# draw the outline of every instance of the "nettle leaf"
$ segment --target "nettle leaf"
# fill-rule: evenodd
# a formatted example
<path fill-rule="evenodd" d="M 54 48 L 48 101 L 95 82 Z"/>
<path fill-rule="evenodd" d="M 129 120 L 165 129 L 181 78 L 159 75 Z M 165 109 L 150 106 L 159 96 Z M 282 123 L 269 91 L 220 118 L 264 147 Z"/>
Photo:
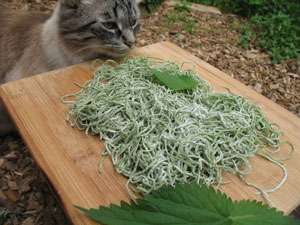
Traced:
<path fill-rule="evenodd" d="M 163 85 L 164 85 L 170 89 L 176 91 L 192 90 L 196 88 L 198 85 L 198 81 L 190 75 L 174 74 L 172 72 L 164 71 L 158 71 L 158 70 L 154 72 L 154 77 Z"/>
<path fill-rule="evenodd" d="M 0 207 L 0 224 L 4 224 L 7 219 L 9 215 L 9 212 L 5 209 L 1 209 Z"/>
<path fill-rule="evenodd" d="M 144 198 L 130 204 L 122 202 L 120 206 L 114 205 L 107 207 L 100 207 L 97 209 L 85 209 L 78 207 L 80 210 L 92 219 L 104 225 L 300 225 L 291 217 L 285 216 L 274 208 L 270 208 L 262 204 L 255 201 L 246 201 L 234 202 L 224 194 L 206 186 L 200 186 L 197 184 L 186 184 L 182 185 L 178 185 L 174 188 L 170 187 L 165 187 L 146 196 Z"/>

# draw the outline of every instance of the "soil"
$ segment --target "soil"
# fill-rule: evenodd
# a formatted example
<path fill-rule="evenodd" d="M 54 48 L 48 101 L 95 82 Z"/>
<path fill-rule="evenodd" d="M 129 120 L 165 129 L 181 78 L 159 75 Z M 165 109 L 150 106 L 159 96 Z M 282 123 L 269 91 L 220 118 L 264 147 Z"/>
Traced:
<path fill-rule="evenodd" d="M 0 139 L 0 209 L 5 210 L 9 213 L 7 221 L 3 224 L 10 225 L 66 225 L 70 224 L 64 213 L 62 208 L 60 207 L 60 203 L 51 187 L 48 183 L 47 179 L 37 166 L 34 163 L 22 141 L 17 135 L 13 135 Z"/>
<path fill-rule="evenodd" d="M 163 5 L 150 15 L 143 16 L 141 32 L 138 36 L 138 47 L 166 40 L 170 41 L 189 51 L 198 57 L 211 64 L 247 85 L 300 117 L 300 63 L 295 60 L 289 60 L 276 65 L 272 64 L 269 56 L 261 50 L 252 46 L 248 49 L 241 48 L 239 30 L 246 21 L 234 15 L 221 15 L 198 12 L 187 12 L 182 9 L 174 12 L 174 8 Z M 47 179 L 35 164 L 19 136 L 16 134 L 0 139 L 0 224 L 11 225 L 61 225 L 70 224 L 60 206 L 60 202 Z M 2 0 L 1 3 L 14 9 L 42 11 L 51 12 L 57 0 Z M 5 222 L 1 220 L 1 212 L 4 208 L 9 213 Z M 300 210 L 294 212 L 294 215 L 300 218 Z M 181 17 L 180 21 L 175 19 L 175 15 Z"/>

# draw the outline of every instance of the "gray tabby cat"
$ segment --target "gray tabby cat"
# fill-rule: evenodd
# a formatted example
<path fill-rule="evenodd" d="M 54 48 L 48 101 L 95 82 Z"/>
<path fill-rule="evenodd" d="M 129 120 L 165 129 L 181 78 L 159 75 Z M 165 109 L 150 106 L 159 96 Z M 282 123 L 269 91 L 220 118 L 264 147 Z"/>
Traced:
<path fill-rule="evenodd" d="M 135 35 L 139 28 L 139 17 L 138 0 L 59 0 L 55 9 L 52 15 L 48 15 L 40 13 L 22 14 L 11 13 L 4 9 L 0 9 L 0 84 L 8 82 L 70 65 L 97 58 L 118 57 L 125 55 L 135 44 Z M 13 130 L 13 125 L 8 122 L 9 118 L 0 104 L 0 135 L 4 135 Z"/>

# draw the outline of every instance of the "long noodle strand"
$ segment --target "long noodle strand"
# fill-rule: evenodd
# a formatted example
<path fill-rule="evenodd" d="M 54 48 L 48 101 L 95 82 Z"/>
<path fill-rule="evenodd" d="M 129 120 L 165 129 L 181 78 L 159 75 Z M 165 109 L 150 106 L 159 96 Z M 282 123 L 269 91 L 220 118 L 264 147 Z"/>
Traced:
<path fill-rule="evenodd" d="M 260 150 L 269 147 L 275 151 L 279 148 L 281 132 L 267 120 L 259 108 L 242 97 L 228 93 L 213 93 L 209 85 L 194 72 L 181 70 L 179 66 L 169 62 L 154 62 L 144 58 L 137 59 L 131 59 L 120 65 L 116 66 L 105 64 L 95 74 L 94 78 L 84 86 L 79 93 L 74 94 L 75 100 L 67 100 L 72 96 L 68 96 L 63 100 L 70 105 L 69 117 L 72 124 L 89 134 L 98 135 L 100 139 L 105 141 L 106 153 L 110 155 L 113 163 L 117 171 L 127 177 L 129 184 L 133 184 L 140 193 L 148 193 L 165 185 L 172 185 L 194 181 L 207 184 L 223 184 L 222 172 L 227 171 L 243 177 L 251 171 L 250 158 L 259 153 Z M 175 92 L 155 82 L 153 76 L 153 69 L 171 73 L 196 77 L 199 84 L 195 91 Z M 280 186 L 284 183 L 280 182 Z"/>

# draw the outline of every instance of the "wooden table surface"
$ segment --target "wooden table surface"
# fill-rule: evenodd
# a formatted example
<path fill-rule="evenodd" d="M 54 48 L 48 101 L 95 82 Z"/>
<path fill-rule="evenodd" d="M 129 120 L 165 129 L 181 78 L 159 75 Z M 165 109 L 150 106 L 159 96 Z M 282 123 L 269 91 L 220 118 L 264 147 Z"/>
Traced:
<path fill-rule="evenodd" d="M 96 207 L 100 205 L 107 205 L 129 199 L 125 186 L 126 179 L 115 172 L 109 159 L 105 161 L 103 173 L 101 175 L 97 172 L 101 152 L 104 146 L 96 137 L 88 136 L 69 125 L 65 120 L 67 106 L 61 103 L 61 96 L 80 90 L 74 83 L 82 84 L 92 77 L 93 70 L 91 64 L 83 64 L 43 74 L 3 85 L 0 89 L 1 96 L 3 101 L 37 163 L 45 173 L 53 185 L 62 201 L 65 209 L 72 222 L 77 225 L 87 225 L 95 224 L 75 209 L 73 204 L 85 207 Z M 289 141 L 295 146 L 295 151 L 291 159 L 285 162 L 288 172 L 288 180 L 281 189 L 269 196 L 274 206 L 286 213 L 290 212 L 300 204 L 300 122 L 299 118 L 236 80 L 171 43 L 165 42 L 134 50 L 133 55 L 153 57 L 170 60 L 180 63 L 186 62 L 183 67 L 192 68 L 198 71 L 202 78 L 210 82 L 216 91 L 225 91 L 229 89 L 233 93 L 245 96 L 251 101 L 260 106 L 271 121 L 279 125 L 284 134 L 284 139 Z M 269 188 L 277 184 L 283 176 L 281 169 L 269 162 L 255 156 L 252 160 L 253 171 L 248 180 L 261 186 Z M 234 199 L 255 199 L 262 200 L 255 190 L 247 186 L 234 176 L 226 174 L 224 179 L 231 182 L 220 188 Z M 281 155 L 286 155 L 289 147 L 283 146 Z"/>

